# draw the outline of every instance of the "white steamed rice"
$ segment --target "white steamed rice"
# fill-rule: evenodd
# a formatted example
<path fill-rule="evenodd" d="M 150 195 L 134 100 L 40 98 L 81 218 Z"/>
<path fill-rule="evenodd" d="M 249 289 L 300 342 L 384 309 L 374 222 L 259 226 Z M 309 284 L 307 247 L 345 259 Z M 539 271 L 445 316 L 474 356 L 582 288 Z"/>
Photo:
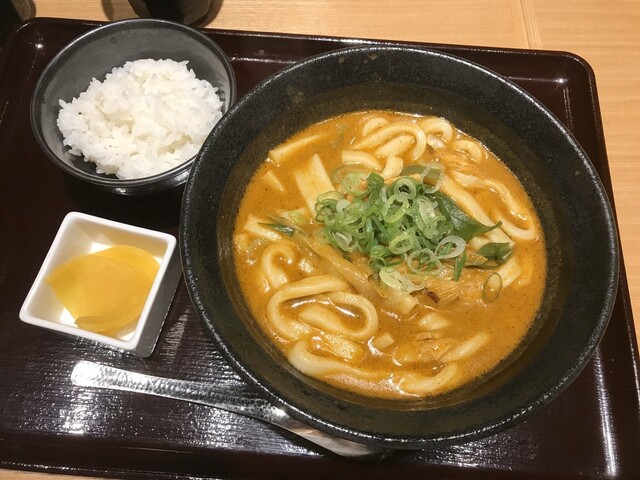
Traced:
<path fill-rule="evenodd" d="M 98 173 L 114 174 L 120 179 L 131 179 L 151 176 L 168 170 L 186 161 L 196 154 L 213 127 L 222 116 L 222 102 L 209 82 L 197 79 L 193 71 L 188 69 L 186 61 L 144 59 L 126 63 L 121 67 L 113 69 L 102 82 L 93 78 L 87 90 L 68 103 L 60 99 L 61 109 L 56 123 L 64 138 L 64 145 L 69 146 L 71 154 L 84 156 L 84 160 L 96 163 Z"/>

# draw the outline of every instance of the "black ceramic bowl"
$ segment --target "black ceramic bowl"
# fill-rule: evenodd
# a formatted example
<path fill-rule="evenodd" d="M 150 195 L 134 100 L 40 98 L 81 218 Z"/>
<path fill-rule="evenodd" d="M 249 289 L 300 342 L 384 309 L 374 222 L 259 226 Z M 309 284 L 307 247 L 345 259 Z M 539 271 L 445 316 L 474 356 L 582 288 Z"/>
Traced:
<path fill-rule="evenodd" d="M 60 108 L 59 100 L 70 101 L 88 88 L 93 77 L 102 81 L 107 73 L 129 61 L 151 58 L 156 60 L 171 59 L 179 62 L 188 61 L 187 67 L 194 71 L 197 78 L 207 80 L 215 89 L 223 104 L 222 112 L 226 112 L 235 100 L 236 94 L 235 76 L 229 60 L 219 46 L 209 38 L 192 28 L 169 21 L 154 19 L 132 19 L 107 24 L 90 31 L 71 42 L 57 54 L 45 68 L 38 80 L 31 101 L 31 124 L 37 142 L 53 163 L 69 174 L 99 188 L 121 194 L 144 194 L 168 189 L 185 183 L 193 162 L 193 158 L 167 171 L 149 177 L 133 179 L 119 179 L 114 175 L 98 174 L 94 163 L 84 161 L 83 157 L 72 155 L 63 143 L 63 137 L 57 126 L 56 122 Z"/>
<path fill-rule="evenodd" d="M 208 138 L 194 165 L 184 194 L 180 240 L 186 281 L 196 309 L 221 351 L 242 376 L 297 418 L 317 428 L 356 441 L 401 448 L 423 448 L 475 439 L 504 429 L 550 401 L 577 377 L 596 347 L 606 327 L 614 303 L 618 276 L 617 237 L 611 209 L 599 178 L 586 155 L 567 130 L 541 104 L 508 80 L 465 60 L 427 50 L 393 47 L 356 47 L 315 56 L 273 75 L 239 101 Z M 327 117 L 345 112 L 368 109 L 386 109 L 443 116 L 466 132 L 480 139 L 512 169 L 529 193 L 543 225 L 547 242 L 548 272 L 543 303 L 532 328 L 516 353 L 480 384 L 427 400 L 407 402 L 370 399 L 344 392 L 314 380 L 294 370 L 258 329 L 238 287 L 232 254 L 232 235 L 235 215 L 245 186 L 256 168 L 267 156 L 268 150 L 302 128 Z"/>

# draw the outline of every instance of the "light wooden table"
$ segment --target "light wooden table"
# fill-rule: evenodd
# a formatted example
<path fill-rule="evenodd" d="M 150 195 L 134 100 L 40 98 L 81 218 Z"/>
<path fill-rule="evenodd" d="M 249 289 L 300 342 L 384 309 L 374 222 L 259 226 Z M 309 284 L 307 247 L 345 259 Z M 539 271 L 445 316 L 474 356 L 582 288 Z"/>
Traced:
<path fill-rule="evenodd" d="M 619 227 L 636 325 L 636 332 L 640 332 L 640 218 L 637 212 L 640 207 L 640 72 L 640 2 L 636 0 L 487 0 L 480 2 L 453 0 L 314 0 L 213 0 L 212 15 L 198 26 L 225 29 L 342 36 L 471 45 L 556 50 L 568 51 L 580 55 L 590 63 L 596 73 Z M 36 16 L 99 20 L 117 20 L 135 16 L 126 0 L 35 0 Z M 0 470 L 0 479 L 61 479 L 70 477 Z"/>

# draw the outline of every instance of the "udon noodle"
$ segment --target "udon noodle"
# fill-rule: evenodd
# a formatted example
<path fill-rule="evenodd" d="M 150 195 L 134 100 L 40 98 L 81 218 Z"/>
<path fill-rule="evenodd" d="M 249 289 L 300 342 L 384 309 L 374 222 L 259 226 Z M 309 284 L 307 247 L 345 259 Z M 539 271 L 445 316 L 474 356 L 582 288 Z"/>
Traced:
<path fill-rule="evenodd" d="M 307 375 L 351 392 L 382 398 L 420 398 L 444 393 L 486 375 L 517 348 L 533 321 L 542 299 L 546 272 L 543 232 L 531 202 L 517 178 L 490 150 L 443 118 L 382 111 L 347 113 L 315 124 L 272 149 L 245 190 L 234 229 L 235 264 L 243 293 L 257 322 L 295 368 Z"/>

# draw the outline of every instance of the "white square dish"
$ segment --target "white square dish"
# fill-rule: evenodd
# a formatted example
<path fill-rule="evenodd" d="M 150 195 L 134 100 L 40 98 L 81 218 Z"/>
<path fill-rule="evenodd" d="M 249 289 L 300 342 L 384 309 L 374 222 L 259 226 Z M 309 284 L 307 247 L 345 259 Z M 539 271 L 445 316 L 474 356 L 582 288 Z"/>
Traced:
<path fill-rule="evenodd" d="M 153 351 L 178 284 L 182 272 L 178 252 L 176 239 L 172 235 L 105 219 L 77 212 L 71 212 L 64 219 L 18 315 L 23 322 L 66 334 L 79 337 L 117 349 L 130 352 L 142 357 L 148 357 Z M 116 338 L 81 329 L 75 324 L 75 320 L 59 300 L 45 280 L 57 266 L 73 258 L 98 251 L 116 245 L 127 245 L 140 248 L 151 254 L 159 262 L 159 269 L 139 319 L 134 328 L 119 333 Z"/>

